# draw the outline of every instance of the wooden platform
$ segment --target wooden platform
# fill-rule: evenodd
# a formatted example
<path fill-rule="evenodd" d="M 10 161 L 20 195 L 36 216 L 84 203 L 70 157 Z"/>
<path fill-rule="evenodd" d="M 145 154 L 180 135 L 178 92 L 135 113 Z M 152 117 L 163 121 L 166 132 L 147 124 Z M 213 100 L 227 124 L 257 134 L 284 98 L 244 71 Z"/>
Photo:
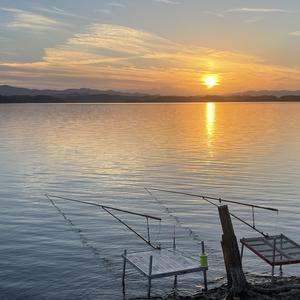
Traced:
<path fill-rule="evenodd" d="M 177 276 L 179 275 L 196 272 L 203 272 L 205 289 L 207 290 L 207 285 L 206 272 L 209 268 L 200 266 L 199 261 L 189 257 L 185 255 L 181 252 L 177 250 L 171 249 L 162 249 L 160 250 L 154 250 L 127 254 L 126 250 L 122 256 L 124 260 L 123 277 L 123 286 L 124 286 L 126 263 L 127 262 L 131 265 L 147 278 L 149 283 L 148 296 L 150 296 L 151 280 L 157 278 L 172 276 L 175 276 L 175 280 L 174 285 L 177 284 Z"/>

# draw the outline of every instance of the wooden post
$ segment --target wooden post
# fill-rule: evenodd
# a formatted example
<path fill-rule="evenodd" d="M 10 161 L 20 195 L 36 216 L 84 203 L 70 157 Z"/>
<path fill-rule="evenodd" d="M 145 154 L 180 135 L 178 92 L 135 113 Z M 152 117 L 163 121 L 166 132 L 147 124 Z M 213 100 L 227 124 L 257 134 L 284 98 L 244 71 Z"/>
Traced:
<path fill-rule="evenodd" d="M 222 242 L 221 241 L 223 252 L 225 265 L 227 274 L 228 284 L 231 288 L 234 295 L 238 295 L 247 290 L 248 286 L 242 267 L 241 259 L 238 245 L 237 240 L 235 236 L 230 214 L 227 205 L 223 205 L 218 207 L 220 219 L 223 231 Z"/>

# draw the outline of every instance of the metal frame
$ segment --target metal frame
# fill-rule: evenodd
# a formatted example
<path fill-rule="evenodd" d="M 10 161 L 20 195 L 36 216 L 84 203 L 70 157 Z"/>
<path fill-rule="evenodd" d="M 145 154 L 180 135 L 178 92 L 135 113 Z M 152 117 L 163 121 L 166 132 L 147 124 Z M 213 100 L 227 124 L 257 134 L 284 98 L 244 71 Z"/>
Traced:
<path fill-rule="evenodd" d="M 266 237 L 252 238 L 242 238 L 240 241 L 242 245 L 241 250 L 241 258 L 243 257 L 244 247 L 246 247 L 259 257 L 262 259 L 272 267 L 272 283 L 274 280 L 274 276 L 275 266 L 279 266 L 280 270 L 280 274 L 282 277 L 282 266 L 285 265 L 296 264 L 300 263 L 300 257 L 298 258 L 293 257 L 293 254 L 300 253 L 300 245 L 282 234 L 278 235 Z M 270 248 L 265 250 L 259 251 L 254 247 L 260 245 L 266 245 Z M 283 248 L 283 244 L 285 241 L 292 244 L 294 246 L 287 248 Z M 288 252 L 287 253 L 283 250 L 290 250 L 295 248 L 298 252 L 291 252 L 293 253 Z M 264 255 L 263 253 L 272 251 L 272 255 L 269 259 L 270 255 Z M 276 260 L 276 256 L 280 256 L 280 260 Z M 255 241 L 260 244 L 250 244 Z M 277 240 L 279 240 L 279 248 Z"/>
<path fill-rule="evenodd" d="M 123 293 L 125 293 L 125 286 L 126 266 L 127 262 L 148 279 L 148 288 L 147 295 L 149 299 L 151 292 L 151 285 L 152 279 L 156 279 L 158 278 L 174 276 L 174 287 L 175 293 L 177 290 L 177 279 L 178 275 L 181 275 L 190 273 L 199 272 L 199 271 L 203 272 L 204 283 L 204 287 L 203 291 L 207 291 L 207 273 L 208 267 L 196 266 L 192 268 L 184 269 L 173 271 L 153 274 L 154 256 L 152 255 L 149 256 L 149 266 L 147 272 L 139 267 L 132 261 L 130 259 L 127 254 L 127 250 L 124 250 L 123 256 L 123 270 L 122 279 Z M 152 250 L 153 251 L 165 251 L 176 252 L 180 257 L 190 258 L 185 256 L 180 252 L 173 248 L 174 249 Z M 202 255 L 206 254 L 205 253 L 205 249 L 204 242 L 202 242 Z M 149 251 L 145 252 L 130 253 L 132 254 L 130 255 L 146 253 L 149 253 Z"/>

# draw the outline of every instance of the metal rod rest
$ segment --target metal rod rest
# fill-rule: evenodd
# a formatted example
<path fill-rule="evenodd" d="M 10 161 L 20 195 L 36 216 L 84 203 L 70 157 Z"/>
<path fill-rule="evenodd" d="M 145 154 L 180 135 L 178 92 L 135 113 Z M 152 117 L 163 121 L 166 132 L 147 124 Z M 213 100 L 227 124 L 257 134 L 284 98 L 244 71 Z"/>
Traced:
<path fill-rule="evenodd" d="M 122 280 L 123 292 L 125 295 L 125 284 L 126 268 L 126 262 L 127 250 L 124 250 L 123 259 L 123 267 Z"/>
<path fill-rule="evenodd" d="M 254 207 L 252 207 L 252 218 L 253 228 L 255 228 L 255 220 Z"/>
<path fill-rule="evenodd" d="M 108 213 L 114 218 L 119 221 L 119 222 L 125 226 L 131 231 L 134 233 L 146 243 L 154 249 L 158 249 L 159 248 L 158 246 L 154 246 L 151 242 L 150 240 L 146 240 L 143 236 L 136 231 L 130 226 L 123 221 L 111 212 L 106 208 L 101 207 L 103 208 L 102 209 L 106 211 Z"/>
<path fill-rule="evenodd" d="M 238 220 L 251 228 L 259 233 L 265 237 L 269 236 L 263 232 L 259 230 L 255 227 L 254 227 L 250 224 L 239 217 L 232 213 L 229 213 L 230 215 Z"/>
<path fill-rule="evenodd" d="M 150 242 L 150 235 L 149 220 L 147 216 L 146 220 L 147 226 L 147 237 L 149 244 Z"/>
<path fill-rule="evenodd" d="M 153 261 L 153 257 L 151 254 L 149 262 L 149 267 L 148 282 L 148 291 L 147 295 L 149 299 L 150 298 L 151 290 L 151 279 L 152 273 Z"/>

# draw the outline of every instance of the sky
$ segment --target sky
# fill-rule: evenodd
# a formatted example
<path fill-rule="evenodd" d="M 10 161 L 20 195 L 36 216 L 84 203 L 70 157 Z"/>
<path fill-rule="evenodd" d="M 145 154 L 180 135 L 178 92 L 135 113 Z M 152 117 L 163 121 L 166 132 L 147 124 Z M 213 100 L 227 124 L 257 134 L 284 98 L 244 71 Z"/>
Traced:
<path fill-rule="evenodd" d="M 66 0 L 41 0 L 37 1 L 17 0 L 0 0 L 0 83 L 23 87 L 60 89 L 71 88 L 90 88 L 170 95 L 185 95 L 224 94 L 250 90 L 293 90 L 300 89 L 300 0 L 246 0 L 242 1 L 224 0 Z M 213 76 L 217 84 L 209 89 L 204 83 L 206 76 Z"/>

